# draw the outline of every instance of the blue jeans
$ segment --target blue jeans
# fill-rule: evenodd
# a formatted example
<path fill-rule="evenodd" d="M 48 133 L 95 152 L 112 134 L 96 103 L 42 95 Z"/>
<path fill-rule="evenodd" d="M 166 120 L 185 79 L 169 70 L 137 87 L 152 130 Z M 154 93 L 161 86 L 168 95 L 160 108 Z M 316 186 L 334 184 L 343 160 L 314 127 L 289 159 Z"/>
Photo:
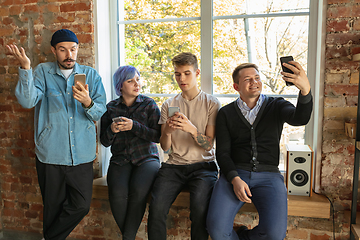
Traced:
<path fill-rule="evenodd" d="M 208 205 L 214 185 L 217 179 L 217 169 L 215 163 L 199 163 L 187 165 L 172 165 L 164 163 L 161 168 L 155 181 L 152 192 L 152 200 L 150 204 L 148 222 L 148 240 L 165 240 L 167 235 L 166 222 L 169 209 L 179 193 L 186 187 L 190 193 L 190 209 L 191 231 L 191 239 L 196 240 L 208 240 L 208 234 L 206 230 L 206 216 L 208 209 Z"/>
<path fill-rule="evenodd" d="M 237 213 L 244 203 L 239 200 L 234 193 L 232 184 L 228 182 L 226 178 L 222 175 L 216 184 L 213 191 L 209 207 L 207 219 L 207 228 L 212 239 L 215 240 L 250 240 L 258 240 L 262 239 L 271 240 L 277 240 L 284 239 L 286 235 L 287 223 L 287 191 L 284 182 L 284 178 L 280 173 L 264 172 L 252 172 L 241 170 L 237 170 L 241 179 L 247 183 L 252 194 L 251 199 L 259 214 L 259 224 L 251 230 L 244 230 L 239 238 L 237 234 L 233 229 L 234 219 Z"/>
<path fill-rule="evenodd" d="M 146 162 L 138 166 L 128 163 L 124 165 L 119 165 L 115 163 L 110 163 L 107 176 L 107 180 L 108 186 L 110 207 L 115 220 L 121 231 L 124 240 L 135 239 L 137 232 L 142 220 L 145 211 L 147 199 L 153 183 L 160 166 L 160 164 L 157 159 L 153 161 Z"/>

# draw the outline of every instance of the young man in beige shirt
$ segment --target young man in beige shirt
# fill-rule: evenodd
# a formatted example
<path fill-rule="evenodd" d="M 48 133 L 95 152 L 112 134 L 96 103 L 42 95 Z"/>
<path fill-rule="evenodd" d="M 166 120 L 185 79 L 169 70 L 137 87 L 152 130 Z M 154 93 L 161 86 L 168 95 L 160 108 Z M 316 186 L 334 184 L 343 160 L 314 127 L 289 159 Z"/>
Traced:
<path fill-rule="evenodd" d="M 166 240 L 166 223 L 167 215 L 172 204 L 180 192 L 184 189 L 188 189 L 190 193 L 190 201 L 191 239 L 198 240 L 208 240 L 208 234 L 206 228 L 206 217 L 208 205 L 213 187 L 217 179 L 218 170 L 215 161 L 215 153 L 213 144 L 215 137 L 215 126 L 216 116 L 220 107 L 220 103 L 215 97 L 200 90 L 197 85 L 197 78 L 200 73 L 196 56 L 191 53 L 181 53 L 173 58 L 172 61 L 174 68 L 175 78 L 182 92 L 174 97 L 169 99 L 162 105 L 160 122 L 158 123 L 162 125 L 160 143 L 163 150 L 169 154 L 169 159 L 163 163 L 153 187 L 152 194 L 152 200 L 150 205 L 148 230 L 149 240 Z M 169 118 L 168 107 L 179 107 L 179 111 Z"/>

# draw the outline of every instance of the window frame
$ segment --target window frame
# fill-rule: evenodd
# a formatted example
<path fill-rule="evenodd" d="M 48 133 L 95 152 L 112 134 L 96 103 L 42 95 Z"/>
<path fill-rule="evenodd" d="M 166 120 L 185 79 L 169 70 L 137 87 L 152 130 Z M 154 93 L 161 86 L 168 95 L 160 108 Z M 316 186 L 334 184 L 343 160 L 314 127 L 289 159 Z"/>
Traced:
<path fill-rule="evenodd" d="M 327 6 L 325 0 L 310 0 L 309 19 L 308 53 L 307 74 L 311 84 L 314 101 L 314 110 L 310 121 L 305 127 L 305 143 L 311 146 L 314 152 L 314 188 L 317 192 L 320 187 L 322 134 L 323 106 L 325 56 L 326 12 Z M 112 74 L 116 71 L 117 67 L 124 64 L 122 54 L 124 54 L 124 43 L 120 42 L 117 36 L 124 37 L 124 30 L 117 26 L 120 23 L 124 23 L 123 19 L 119 19 L 120 14 L 116 9 L 124 9 L 121 5 L 124 1 L 104 1 L 94 0 L 95 34 L 96 67 L 103 79 L 108 101 L 117 97 L 112 88 Z M 201 69 L 211 69 L 211 71 L 203 71 L 201 77 L 201 89 L 206 92 L 212 94 L 217 97 L 223 97 L 225 94 L 213 94 L 213 45 L 212 41 L 213 37 L 212 30 L 214 20 L 232 18 L 243 18 L 273 16 L 280 15 L 276 13 L 272 14 L 257 14 L 225 16 L 212 16 L 213 0 L 210 5 L 208 0 L 201 0 L 201 16 L 192 18 L 149 20 L 153 22 L 158 21 L 175 21 L 201 20 L 201 49 L 208 49 L 208 51 L 201 51 Z M 111 154 L 108 148 L 104 148 L 98 140 L 99 146 L 99 154 L 102 177 L 106 174 L 107 167 Z M 282 13 L 281 16 L 287 16 L 304 15 L 304 12 L 294 12 L 290 13 Z M 173 96 L 176 94 L 146 94 L 151 97 L 158 96 Z M 297 96 L 291 95 L 275 95 L 292 98 Z M 226 94 L 227 97 L 236 97 L 236 94 Z M 145 20 L 130 21 L 133 22 L 140 22 Z M 204 79 L 212 79 L 208 82 Z M 96 16 L 109 16 L 107 17 L 98 17 Z"/>

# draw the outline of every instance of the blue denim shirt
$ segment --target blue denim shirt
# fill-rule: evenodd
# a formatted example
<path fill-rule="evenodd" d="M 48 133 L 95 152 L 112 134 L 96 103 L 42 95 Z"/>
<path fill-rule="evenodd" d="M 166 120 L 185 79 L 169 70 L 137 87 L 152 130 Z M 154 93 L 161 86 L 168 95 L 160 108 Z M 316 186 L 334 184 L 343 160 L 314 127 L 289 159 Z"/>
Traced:
<path fill-rule="evenodd" d="M 75 64 L 73 71 L 67 80 L 61 72 L 56 62 L 48 62 L 39 64 L 34 71 L 30 70 L 19 69 L 19 81 L 16 87 L 15 94 L 20 104 L 25 108 L 30 108 L 35 107 L 34 120 L 35 152 L 37 157 L 42 163 L 72 166 L 90 162 L 96 158 L 96 130 L 94 122 L 100 119 L 103 114 L 106 110 L 106 97 L 104 88 L 100 77 L 96 70 L 91 67 Z M 89 94 L 94 104 L 90 109 L 84 108 L 73 96 L 72 86 L 74 85 L 74 74 L 82 73 L 86 74 L 86 83 L 89 87 Z"/>

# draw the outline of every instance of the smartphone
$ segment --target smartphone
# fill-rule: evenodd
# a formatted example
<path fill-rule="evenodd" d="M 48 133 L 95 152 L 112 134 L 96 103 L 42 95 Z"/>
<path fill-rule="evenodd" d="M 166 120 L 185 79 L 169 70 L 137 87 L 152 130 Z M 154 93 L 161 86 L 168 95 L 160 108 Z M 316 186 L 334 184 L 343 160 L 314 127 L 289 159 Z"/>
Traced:
<path fill-rule="evenodd" d="M 169 107 L 168 110 L 168 117 L 172 117 L 176 112 L 180 112 L 180 111 L 179 107 Z"/>
<path fill-rule="evenodd" d="M 121 116 L 113 118 L 112 117 L 112 121 L 118 123 L 118 122 L 122 122 L 123 120 L 122 121 Z"/>
<path fill-rule="evenodd" d="M 76 74 L 74 77 L 74 83 L 75 87 L 77 82 L 78 82 L 84 86 L 85 88 L 86 82 L 86 75 L 84 74 Z M 80 90 L 78 86 L 77 88 Z"/>
<path fill-rule="evenodd" d="M 281 66 L 283 71 L 283 72 L 292 73 L 293 75 L 293 71 L 286 67 L 281 64 L 286 63 L 288 63 L 290 61 L 294 61 L 293 57 L 291 56 L 287 56 L 283 57 L 280 57 Z M 286 85 L 289 86 L 294 85 L 293 83 L 289 82 L 286 81 Z"/>

